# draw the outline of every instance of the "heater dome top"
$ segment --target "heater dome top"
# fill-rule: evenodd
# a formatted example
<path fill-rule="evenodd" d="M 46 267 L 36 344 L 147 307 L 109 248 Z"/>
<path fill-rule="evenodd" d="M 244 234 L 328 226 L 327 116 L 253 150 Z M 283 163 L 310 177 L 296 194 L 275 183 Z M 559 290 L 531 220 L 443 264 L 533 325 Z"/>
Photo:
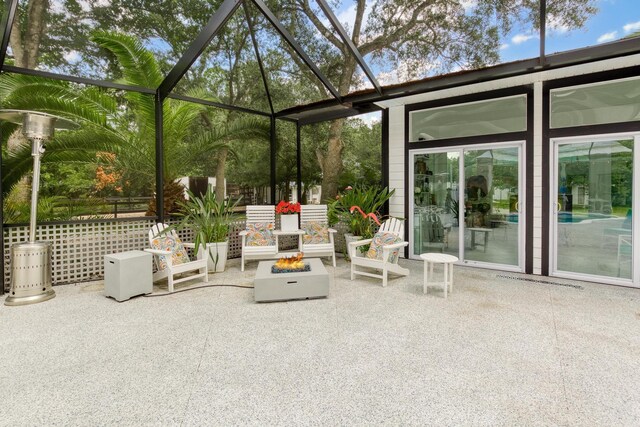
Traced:
<path fill-rule="evenodd" d="M 26 110 L 6 109 L 0 110 L 0 120 L 4 120 L 13 123 L 23 125 L 23 132 L 27 137 L 42 138 L 48 138 L 52 136 L 55 129 L 64 130 L 76 129 L 79 125 L 68 119 L 58 116 L 42 112 Z"/>

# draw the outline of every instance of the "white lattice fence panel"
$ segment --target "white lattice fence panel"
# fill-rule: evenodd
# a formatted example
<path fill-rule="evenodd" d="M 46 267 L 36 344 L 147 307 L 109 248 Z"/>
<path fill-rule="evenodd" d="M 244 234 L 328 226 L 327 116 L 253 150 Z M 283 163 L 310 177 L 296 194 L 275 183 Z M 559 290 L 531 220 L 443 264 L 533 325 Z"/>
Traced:
<path fill-rule="evenodd" d="M 96 222 L 90 222 L 38 225 L 36 239 L 52 242 L 52 280 L 55 285 L 102 279 L 104 272 L 104 255 L 132 250 L 141 250 L 148 247 L 148 231 L 155 223 L 154 219 L 133 220 L 135 221 L 108 220 Z M 4 228 L 4 246 L 3 251 L 5 279 L 4 285 L 7 290 L 10 282 L 10 248 L 12 244 L 27 241 L 29 232 L 28 226 L 9 226 Z M 241 239 L 238 232 L 245 229 L 245 220 L 232 223 L 229 235 L 229 258 L 241 257 Z M 294 249 L 298 243 L 297 236 L 284 236 L 281 240 L 281 249 Z M 189 242 L 193 241 L 193 233 L 189 230 L 180 230 L 178 233 L 183 240 Z M 342 233 L 338 232 L 336 250 L 338 251 L 339 243 Z M 175 223 L 175 220 L 168 220 L 169 224 Z"/>
<path fill-rule="evenodd" d="M 348 228 L 346 224 L 340 222 L 330 227 L 337 231 L 334 237 L 335 252 L 345 254 L 347 253 L 346 243 L 344 235 L 348 232 Z"/>
<path fill-rule="evenodd" d="M 52 280 L 54 284 L 72 283 L 99 279 L 103 277 L 104 265 L 104 255 L 114 253 L 132 250 L 141 250 L 148 246 L 148 232 L 154 221 L 151 219 L 135 221 L 109 221 L 38 225 L 35 239 L 52 242 Z M 28 226 L 5 227 L 4 255 L 5 289 L 10 284 L 10 246 L 15 243 L 28 241 Z"/>

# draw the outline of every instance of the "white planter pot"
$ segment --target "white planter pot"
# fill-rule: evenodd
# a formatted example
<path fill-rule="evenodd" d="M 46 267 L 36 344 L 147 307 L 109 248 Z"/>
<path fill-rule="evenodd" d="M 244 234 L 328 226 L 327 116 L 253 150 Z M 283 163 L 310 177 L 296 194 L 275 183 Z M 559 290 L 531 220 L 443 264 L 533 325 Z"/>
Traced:
<path fill-rule="evenodd" d="M 363 236 L 356 236 L 350 233 L 345 233 L 344 235 L 346 243 L 347 249 L 347 255 L 348 257 L 349 245 L 350 243 L 362 240 Z M 362 249 L 362 247 L 361 247 L 357 249 L 361 254 L 364 253 Z"/>
<path fill-rule="evenodd" d="M 208 243 L 207 242 L 206 247 L 208 252 L 207 256 L 208 264 L 208 272 L 223 272 L 225 269 L 227 259 L 228 249 L 228 241 L 224 241 L 226 242 Z M 199 250 L 199 256 L 200 256 L 202 249 L 201 247 Z"/>
<path fill-rule="evenodd" d="M 294 231 L 298 230 L 298 214 L 281 214 L 280 217 L 280 225 L 282 231 Z"/>

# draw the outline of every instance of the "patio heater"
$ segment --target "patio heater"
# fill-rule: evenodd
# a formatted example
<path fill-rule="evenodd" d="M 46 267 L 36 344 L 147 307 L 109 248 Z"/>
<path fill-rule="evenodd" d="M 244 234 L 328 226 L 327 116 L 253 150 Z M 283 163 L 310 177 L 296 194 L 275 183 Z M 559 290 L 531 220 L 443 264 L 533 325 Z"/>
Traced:
<path fill-rule="evenodd" d="M 66 119 L 45 113 L 22 110 L 0 110 L 0 120 L 22 125 L 22 134 L 32 143 L 33 170 L 30 215 L 29 241 L 15 244 L 11 248 L 11 273 L 9 294 L 5 300 L 5 305 L 11 306 L 32 304 L 48 300 L 56 296 L 51 281 L 51 261 L 52 243 L 45 241 L 36 241 L 36 225 L 40 170 L 40 159 L 45 150 L 45 145 L 53 136 L 55 129 L 72 129 L 78 127 L 75 123 Z"/>

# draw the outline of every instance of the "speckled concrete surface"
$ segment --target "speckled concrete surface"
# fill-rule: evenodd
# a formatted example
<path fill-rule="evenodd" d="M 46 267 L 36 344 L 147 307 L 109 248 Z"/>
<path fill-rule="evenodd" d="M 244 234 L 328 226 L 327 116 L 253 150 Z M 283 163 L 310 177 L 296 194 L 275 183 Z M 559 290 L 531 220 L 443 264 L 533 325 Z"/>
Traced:
<path fill-rule="evenodd" d="M 422 295 L 422 263 L 415 261 L 400 261 L 412 270 L 408 278 L 392 279 L 387 289 L 374 279 L 349 280 L 348 264 L 341 260 L 335 270 L 325 263 L 333 276 L 329 299 L 262 304 L 253 303 L 253 290 L 214 286 L 157 298 L 138 297 L 120 304 L 102 295 L 102 283 L 59 286 L 56 299 L 32 306 L 0 308 L 0 359 L 4 362 L 0 374 L 0 426 L 61 425 L 533 425 L 640 426 L 640 290 L 543 278 L 538 279 L 576 285 L 580 288 L 508 279 L 504 273 L 455 266 L 454 292 L 445 301 L 439 288 Z M 210 284 L 252 285 L 255 262 L 243 274 L 234 259 L 225 273 L 210 275 Z"/>

